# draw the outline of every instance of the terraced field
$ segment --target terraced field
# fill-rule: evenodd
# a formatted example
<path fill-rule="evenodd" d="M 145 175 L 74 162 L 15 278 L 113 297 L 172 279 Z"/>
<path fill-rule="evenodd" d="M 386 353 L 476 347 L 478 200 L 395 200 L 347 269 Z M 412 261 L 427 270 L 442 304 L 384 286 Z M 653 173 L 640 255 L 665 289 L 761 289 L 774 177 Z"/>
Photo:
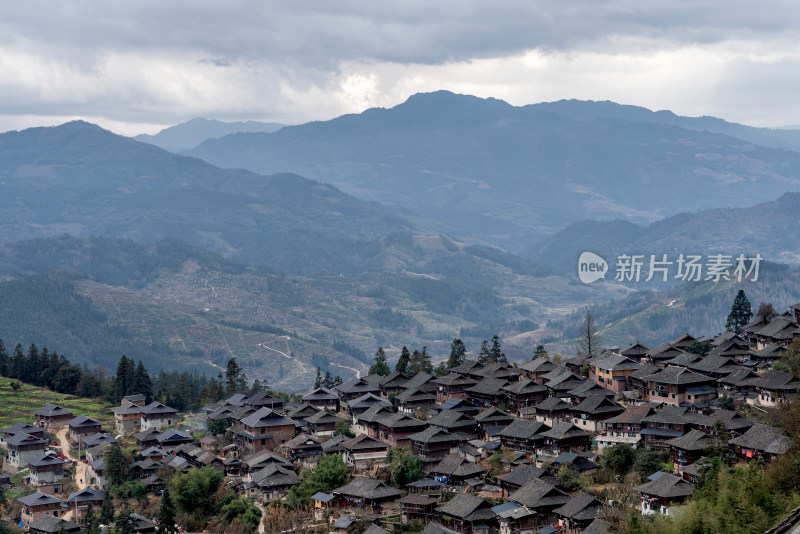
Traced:
<path fill-rule="evenodd" d="M 0 378 L 0 428 L 4 428 L 18 422 L 33 422 L 34 417 L 31 413 L 48 403 L 52 403 L 74 411 L 76 415 L 83 414 L 94 418 L 102 422 L 109 427 L 113 426 L 112 405 L 102 401 L 57 393 L 45 388 L 38 387 L 22 383 L 20 390 L 14 391 L 10 385 L 13 380 L 6 378 Z"/>

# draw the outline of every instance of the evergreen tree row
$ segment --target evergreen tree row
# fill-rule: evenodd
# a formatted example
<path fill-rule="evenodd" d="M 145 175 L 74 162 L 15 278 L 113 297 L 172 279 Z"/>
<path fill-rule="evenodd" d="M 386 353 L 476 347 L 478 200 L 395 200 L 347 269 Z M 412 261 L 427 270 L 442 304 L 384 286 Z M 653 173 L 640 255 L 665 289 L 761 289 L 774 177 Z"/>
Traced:
<path fill-rule="evenodd" d="M 91 398 L 101 398 L 116 405 L 126 395 L 143 394 L 148 402 L 156 400 L 181 411 L 194 410 L 204 405 L 213 403 L 237 392 L 252 394 L 263 391 L 269 391 L 269 386 L 256 379 L 249 387 L 247 378 L 234 357 L 229 360 L 225 372 L 211 377 L 197 372 L 177 371 L 168 372 L 163 370 L 152 377 L 141 361 L 136 362 L 123 354 L 118 362 L 115 376 L 110 376 L 101 366 L 91 370 L 86 366 L 81 367 L 72 364 L 63 356 L 44 348 L 40 350 L 32 343 L 26 352 L 19 343 L 10 354 L 0 338 L 0 375 L 65 394 Z"/>

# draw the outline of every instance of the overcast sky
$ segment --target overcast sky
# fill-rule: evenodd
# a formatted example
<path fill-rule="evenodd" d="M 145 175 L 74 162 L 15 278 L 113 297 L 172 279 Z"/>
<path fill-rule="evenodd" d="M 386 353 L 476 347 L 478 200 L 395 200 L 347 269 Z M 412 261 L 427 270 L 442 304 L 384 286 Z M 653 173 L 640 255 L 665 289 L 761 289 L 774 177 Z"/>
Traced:
<path fill-rule="evenodd" d="M 505 100 L 516 105 L 569 98 L 605 100 L 671 110 L 683 115 L 711 115 L 758 126 L 800 125 L 800 2 L 681 1 L 534 1 L 480 2 L 471 0 L 382 2 L 337 0 L 265 2 L 180 0 L 123 2 L 71 0 L 67 2 L 28 1 L 4 4 L 0 21 L 0 131 L 60 123 L 80 117 L 122 134 L 150 133 L 194 117 L 296 123 L 330 118 L 376 106 L 391 107 L 414 93 L 442 89 Z"/>

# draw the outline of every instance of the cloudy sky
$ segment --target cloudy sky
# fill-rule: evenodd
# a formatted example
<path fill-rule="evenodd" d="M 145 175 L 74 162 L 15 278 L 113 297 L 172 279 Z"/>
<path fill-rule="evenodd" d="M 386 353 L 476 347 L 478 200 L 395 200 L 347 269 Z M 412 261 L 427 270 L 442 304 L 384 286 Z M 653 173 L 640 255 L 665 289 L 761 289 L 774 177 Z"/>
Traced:
<path fill-rule="evenodd" d="M 67 2 L 28 1 L 4 4 L 0 23 L 0 131 L 60 123 L 79 117 L 123 134 L 154 133 L 163 127 L 199 116 L 224 120 L 259 120 L 295 123 L 323 119 L 376 106 L 392 107 L 414 93 L 439 89 L 503 99 L 517 105 L 568 98 L 606 100 L 671 110 L 683 115 L 711 115 L 758 126 L 800 125 L 800 3 L 795 1 L 739 2 L 728 0 L 582 1 L 578 0 L 481 2 L 472 0 L 383 2 L 338 0 L 265 2 L 181 0 L 128 2 L 71 0 Z"/>

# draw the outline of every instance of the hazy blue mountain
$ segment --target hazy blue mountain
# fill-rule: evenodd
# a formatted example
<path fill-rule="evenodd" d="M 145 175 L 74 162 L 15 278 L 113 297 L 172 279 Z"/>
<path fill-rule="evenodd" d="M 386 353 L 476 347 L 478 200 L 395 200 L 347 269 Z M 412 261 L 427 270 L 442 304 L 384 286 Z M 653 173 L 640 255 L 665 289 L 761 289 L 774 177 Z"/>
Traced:
<path fill-rule="evenodd" d="M 679 214 L 645 226 L 637 225 L 623 220 L 605 221 L 584 220 L 574 223 L 547 239 L 524 250 L 523 255 L 539 262 L 561 268 L 563 273 L 575 273 L 578 257 L 584 251 L 592 251 L 601 255 L 609 262 L 619 254 L 656 254 L 667 253 L 674 258 L 681 253 L 688 254 L 741 253 L 750 254 L 759 253 L 766 259 L 792 264 L 800 264 L 800 193 L 786 193 L 775 201 L 762 203 L 745 208 L 713 209 Z"/>
<path fill-rule="evenodd" d="M 190 149 L 207 140 L 222 137 L 233 133 L 250 132 L 259 132 L 268 133 L 276 131 L 285 126 L 279 123 L 251 121 L 227 122 L 212 119 L 196 118 L 188 121 L 162 130 L 155 135 L 141 134 L 133 137 L 135 140 L 155 145 L 175 153 Z"/>
<path fill-rule="evenodd" d="M 550 112 L 565 116 L 577 121 L 585 121 L 597 119 L 615 119 L 633 122 L 643 122 L 672 125 L 691 130 L 702 131 L 727 135 L 764 147 L 778 148 L 796 151 L 800 150 L 800 131 L 790 127 L 780 128 L 767 128 L 755 127 L 729 122 L 723 119 L 711 116 L 693 117 L 680 116 L 668 110 L 652 111 L 643 107 L 619 104 L 608 101 L 594 101 L 563 100 L 554 102 L 529 105 L 524 107 L 530 110 Z"/>
<path fill-rule="evenodd" d="M 586 217 L 647 223 L 685 211 L 714 207 L 737 207 L 771 199 L 800 186 L 800 153 L 761 146 L 734 136 L 705 131 L 709 128 L 789 146 L 794 132 L 752 129 L 708 118 L 688 119 L 607 103 L 565 101 L 546 105 L 515 107 L 497 99 L 483 99 L 441 91 L 416 95 L 392 109 L 371 109 L 357 115 L 347 115 L 328 121 L 286 127 L 274 133 L 234 134 L 203 143 L 186 153 L 223 167 L 246 168 L 260 173 L 292 172 L 330 183 L 355 196 L 401 207 L 411 217 L 423 218 L 456 235 L 518 250 Z"/>
<path fill-rule="evenodd" d="M 765 262 L 761 267 L 758 281 L 689 282 L 663 291 L 638 291 L 620 299 L 615 299 L 603 304 L 589 306 L 597 324 L 603 347 L 625 347 L 636 341 L 654 346 L 675 338 L 687 332 L 697 337 L 704 336 L 712 337 L 725 330 L 725 322 L 737 292 L 743 289 L 755 312 L 761 302 L 770 302 L 781 313 L 800 301 L 800 270 L 784 265 Z M 575 347 L 585 309 L 581 309 L 575 313 L 547 324 L 554 334 L 550 341 L 562 340 L 556 344 L 562 349 Z"/>
<path fill-rule="evenodd" d="M 384 239 L 375 257 L 384 257 L 385 269 L 356 276 L 285 276 L 264 267 L 243 264 L 173 237 L 149 245 L 122 238 L 96 237 L 84 239 L 66 235 L 0 243 L 0 339 L 11 345 L 36 343 L 67 355 L 74 361 L 113 368 L 122 353 L 144 360 L 155 372 L 168 361 L 170 367 L 205 368 L 224 365 L 229 357 L 236 356 L 251 378 L 258 377 L 284 390 L 306 390 L 318 366 L 349 377 L 355 368 L 365 372 L 378 345 L 395 359 L 401 346 L 426 347 L 434 356 L 444 357 L 454 336 L 462 337 L 472 351 L 496 332 L 505 336 L 504 350 L 512 357 L 528 357 L 539 334 L 534 331 L 548 318 L 585 304 L 599 304 L 622 292 L 609 287 L 579 285 L 521 258 L 484 246 L 468 246 L 437 235 L 411 233 Z"/>
<path fill-rule="evenodd" d="M 394 232 L 409 230 L 408 222 L 380 206 L 354 198 L 333 187 L 292 174 L 264 176 L 241 170 L 222 170 L 197 159 L 178 156 L 151 145 L 133 141 L 80 121 L 51 128 L 34 128 L 0 135 L 0 198 L 5 199 L 4 224 L 0 226 L 0 241 L 69 233 L 78 236 L 120 236 L 148 242 L 174 236 L 248 263 L 266 264 L 285 271 L 297 273 L 331 272 L 346 273 L 361 272 L 379 248 L 377 241 Z"/>

